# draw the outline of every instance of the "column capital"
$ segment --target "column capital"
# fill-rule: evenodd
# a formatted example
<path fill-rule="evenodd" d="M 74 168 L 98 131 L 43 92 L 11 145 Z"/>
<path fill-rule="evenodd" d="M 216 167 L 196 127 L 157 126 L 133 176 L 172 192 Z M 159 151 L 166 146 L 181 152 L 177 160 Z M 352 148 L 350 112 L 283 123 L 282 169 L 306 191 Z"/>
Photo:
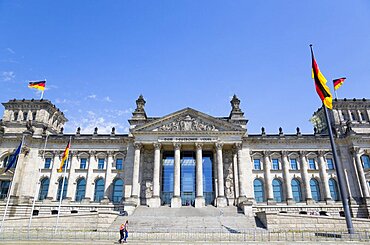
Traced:
<path fill-rule="evenodd" d="M 214 144 L 216 145 L 215 146 L 217 150 L 222 150 L 223 144 L 224 143 L 218 142 Z"/>
<path fill-rule="evenodd" d="M 161 148 L 161 144 L 159 143 L 153 143 L 153 146 L 155 150 L 160 150 Z"/>
<path fill-rule="evenodd" d="M 78 151 L 77 150 L 73 150 L 69 152 L 69 153 L 71 157 L 76 157 L 78 155 Z"/>
<path fill-rule="evenodd" d="M 350 150 L 350 151 L 353 155 L 357 154 L 355 155 L 360 154 L 360 150 L 361 151 L 359 147 L 352 147 Z"/>
<path fill-rule="evenodd" d="M 234 147 L 235 147 L 236 150 L 242 150 L 242 143 L 235 143 Z"/>
<path fill-rule="evenodd" d="M 302 150 L 300 151 L 299 152 L 300 157 L 306 157 L 307 153 L 307 151 Z"/>
<path fill-rule="evenodd" d="M 285 150 L 283 150 L 282 152 L 281 150 L 281 155 L 284 157 L 288 157 L 288 154 L 289 152 Z"/>
<path fill-rule="evenodd" d="M 197 150 L 202 150 L 203 146 L 203 144 L 201 143 L 195 143 L 195 146 Z"/>
<path fill-rule="evenodd" d="M 322 150 L 319 150 L 318 153 L 319 157 L 324 157 L 324 156 L 326 152 Z"/>
<path fill-rule="evenodd" d="M 141 150 L 141 149 L 143 145 L 140 143 L 134 143 L 133 146 L 134 144 L 134 149 L 137 150 Z"/>
<path fill-rule="evenodd" d="M 52 152 L 52 153 L 54 157 L 58 156 L 60 151 L 56 150 L 55 150 L 53 151 Z"/>
<path fill-rule="evenodd" d="M 113 157 L 114 151 L 107 151 L 108 158 L 109 157 Z"/>
<path fill-rule="evenodd" d="M 174 143 L 173 145 L 175 150 L 180 150 L 181 148 L 181 144 L 179 143 Z"/>
<path fill-rule="evenodd" d="M 262 152 L 264 157 L 269 157 L 271 153 L 269 150 L 266 150 Z"/>
<path fill-rule="evenodd" d="M 96 151 L 92 150 L 90 150 L 89 153 L 90 157 L 93 156 L 97 155 L 96 154 Z"/>

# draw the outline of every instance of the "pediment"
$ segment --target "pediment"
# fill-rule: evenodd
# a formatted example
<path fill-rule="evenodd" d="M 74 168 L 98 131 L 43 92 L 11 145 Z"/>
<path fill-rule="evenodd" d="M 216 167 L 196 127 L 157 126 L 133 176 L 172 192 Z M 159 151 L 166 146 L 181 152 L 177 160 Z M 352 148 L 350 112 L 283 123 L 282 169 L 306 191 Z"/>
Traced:
<path fill-rule="evenodd" d="M 197 132 L 217 132 L 228 131 L 226 132 L 235 131 L 243 132 L 246 130 L 239 126 L 218 118 L 216 118 L 190 108 L 186 108 L 176 112 L 155 120 L 140 126 L 133 129 L 132 132 Z"/>

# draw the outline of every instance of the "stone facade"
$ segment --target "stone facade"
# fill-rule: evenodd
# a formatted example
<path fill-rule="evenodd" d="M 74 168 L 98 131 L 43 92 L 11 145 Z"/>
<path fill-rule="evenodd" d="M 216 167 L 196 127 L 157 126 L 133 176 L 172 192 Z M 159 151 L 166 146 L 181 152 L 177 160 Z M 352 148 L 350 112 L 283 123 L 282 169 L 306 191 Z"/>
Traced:
<path fill-rule="evenodd" d="M 241 207 L 247 216 L 257 212 L 273 210 L 294 213 L 301 211 L 330 211 L 332 215 L 339 216 L 342 210 L 336 172 L 322 108 L 313 114 L 312 121 L 315 127 L 314 134 L 302 134 L 299 129 L 293 134 L 285 134 L 281 128 L 277 134 L 266 134 L 263 128 L 261 134 L 249 134 L 247 130 L 248 121 L 240 107 L 240 101 L 235 95 L 231 101 L 231 111 L 229 117 L 213 117 L 190 108 L 186 108 L 163 117 L 148 117 L 145 110 L 146 101 L 141 95 L 136 102 L 137 106 L 130 121 L 130 130 L 128 134 L 116 134 L 113 127 L 111 134 L 99 134 L 97 127 L 92 134 L 81 134 L 79 129 L 73 134 L 65 134 L 62 129 L 67 118 L 48 100 L 12 100 L 4 104 L 5 110 L 0 126 L 0 166 L 4 168 L 11 154 L 23 138 L 23 146 L 16 168 L 0 175 L 0 197 L 5 198 L 9 181 L 13 179 L 11 198 L 15 217 L 18 205 L 30 205 L 36 197 L 36 209 L 43 213 L 45 208 L 58 203 L 58 197 L 63 196 L 63 206 L 76 210 L 104 210 L 125 209 L 130 212 L 139 205 L 180 207 L 189 204 L 198 209 L 210 204 L 219 207 L 235 205 Z M 370 180 L 370 102 L 366 100 L 345 100 L 335 100 L 331 115 L 340 162 L 345 170 L 346 184 L 350 199 L 351 210 L 354 217 L 368 217 L 370 204 L 369 184 Z M 65 173 L 57 173 L 65 146 L 71 140 L 70 159 Z M 62 175 L 66 177 L 65 194 L 61 194 Z M 165 171 L 165 159 L 169 156 L 171 169 Z M 185 191 L 185 181 L 189 181 L 193 191 Z M 190 178 L 185 174 L 186 160 L 189 164 Z M 207 159 L 212 162 L 206 168 Z M 168 202 L 164 198 L 168 194 Z M 190 160 L 185 158 L 190 154 Z"/>

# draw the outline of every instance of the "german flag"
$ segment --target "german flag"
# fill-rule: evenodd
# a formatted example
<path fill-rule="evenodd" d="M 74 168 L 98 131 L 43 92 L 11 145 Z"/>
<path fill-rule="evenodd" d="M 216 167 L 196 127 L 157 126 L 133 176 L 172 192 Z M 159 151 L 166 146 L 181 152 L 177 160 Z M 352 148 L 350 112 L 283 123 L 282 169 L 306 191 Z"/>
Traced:
<path fill-rule="evenodd" d="M 59 173 L 63 172 L 63 166 L 65 165 L 69 155 L 70 143 L 70 141 L 67 145 L 67 147 L 66 147 L 64 152 L 62 158 L 60 165 L 60 166 L 57 171 Z"/>
<path fill-rule="evenodd" d="M 334 90 L 340 89 L 338 88 L 341 87 L 344 82 L 346 78 L 347 77 L 343 77 L 338 79 L 333 80 L 334 88 Z"/>
<path fill-rule="evenodd" d="M 45 90 L 45 87 L 46 81 L 30 81 L 28 86 L 29 88 L 33 88 L 43 91 Z"/>
<path fill-rule="evenodd" d="M 314 57 L 312 46 L 311 44 L 310 46 L 312 58 L 312 78 L 314 79 L 315 85 L 316 90 L 320 98 L 324 104 L 327 108 L 332 109 L 332 95 L 327 85 L 326 86 L 327 81 L 326 79 L 320 71 L 318 66 Z"/>

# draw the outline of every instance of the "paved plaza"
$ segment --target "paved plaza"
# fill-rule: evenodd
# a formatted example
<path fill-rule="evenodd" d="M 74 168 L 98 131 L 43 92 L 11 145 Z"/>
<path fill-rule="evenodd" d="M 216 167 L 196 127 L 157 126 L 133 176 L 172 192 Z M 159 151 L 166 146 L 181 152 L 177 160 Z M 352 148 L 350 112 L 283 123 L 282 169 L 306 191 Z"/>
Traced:
<path fill-rule="evenodd" d="M 196 245 L 209 244 L 225 244 L 229 245 L 234 244 L 249 244 L 253 245 L 266 244 L 285 244 L 289 245 L 294 244 L 313 244 L 313 242 L 296 242 L 298 241 L 292 242 L 288 242 L 284 241 L 278 242 L 260 242 L 256 241 L 252 242 L 218 242 L 212 241 L 208 242 L 176 241 L 154 241 L 156 242 L 150 241 L 130 241 L 126 244 L 145 244 L 143 245 L 152 244 L 160 244 L 164 245 L 169 244 L 192 244 Z M 0 244 L 34 244 L 53 245 L 76 244 L 91 244 L 95 245 L 97 244 L 101 245 L 110 244 L 118 244 L 117 242 L 111 241 L 100 241 L 88 240 L 80 241 L 82 240 L 59 241 L 41 241 L 4 241 L 0 242 Z M 321 242 L 315 242 L 315 244 L 323 244 L 327 245 L 336 244 L 367 244 L 367 242 L 340 241 L 323 241 Z"/>

